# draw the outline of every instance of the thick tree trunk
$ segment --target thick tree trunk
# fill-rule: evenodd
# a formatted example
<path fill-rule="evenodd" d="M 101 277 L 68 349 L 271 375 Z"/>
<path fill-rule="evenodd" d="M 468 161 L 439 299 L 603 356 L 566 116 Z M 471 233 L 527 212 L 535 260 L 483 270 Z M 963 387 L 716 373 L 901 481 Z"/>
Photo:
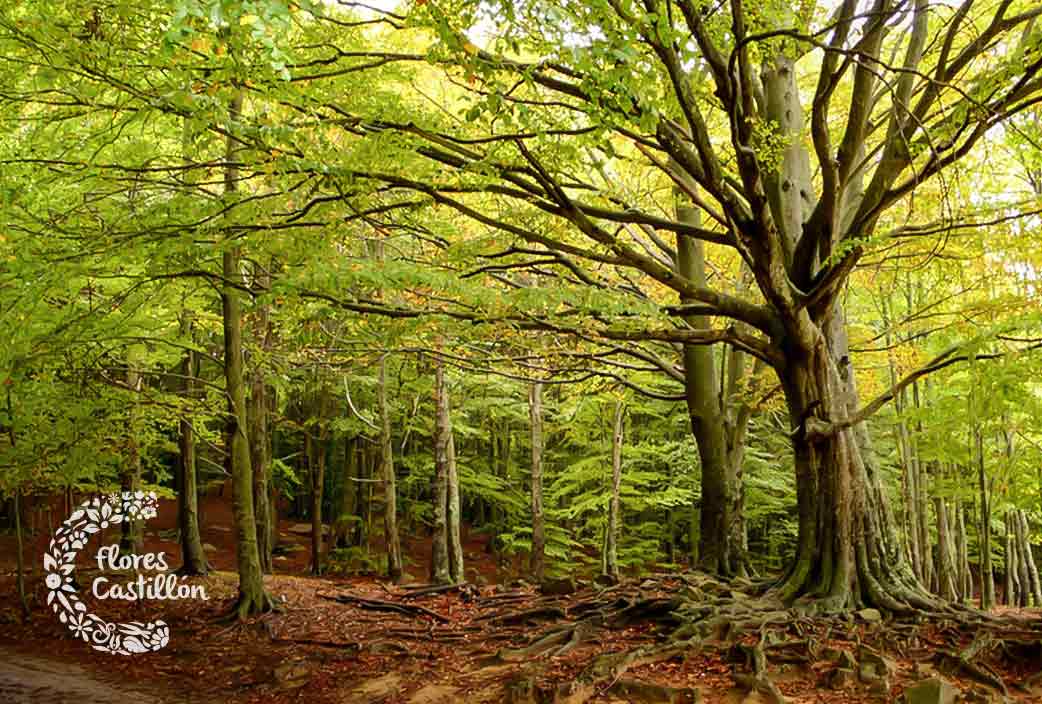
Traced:
<path fill-rule="evenodd" d="M 931 608 L 937 605 L 916 581 L 898 540 L 879 475 L 872 459 L 867 432 L 863 427 L 846 425 L 846 420 L 859 403 L 850 363 L 842 310 L 836 305 L 820 325 L 805 318 L 790 323 L 801 339 L 798 345 L 786 350 L 786 366 L 778 371 L 789 407 L 797 479 L 798 537 L 796 557 L 778 592 L 786 600 L 805 595 L 820 600 L 819 609 L 840 610 L 863 604 L 898 612 L 917 607 Z"/>
<path fill-rule="evenodd" d="M 392 436 L 386 384 L 386 355 L 382 355 L 379 362 L 377 395 L 381 424 L 381 475 L 385 504 L 384 526 L 387 549 L 387 574 L 392 581 L 397 582 L 402 578 L 402 561 L 397 519 L 397 498 L 396 481 L 393 457 Z"/>
<path fill-rule="evenodd" d="M 182 554 L 182 564 L 178 572 L 187 575 L 203 575 L 208 573 L 208 565 L 201 538 L 198 505 L 198 492 L 196 458 L 196 443 L 193 425 L 190 419 L 182 418 L 179 423 L 178 494 L 178 521 Z M 188 350 L 182 361 L 183 393 L 188 402 L 193 404 L 196 394 L 197 365 L 194 351 Z M 181 331 L 183 336 L 194 339 L 191 317 L 186 313 L 182 316 Z"/>
<path fill-rule="evenodd" d="M 436 584 L 449 584 L 453 581 L 450 574 L 447 519 L 449 470 L 448 465 L 449 441 L 451 434 L 447 393 L 445 384 L 443 363 L 439 360 L 435 366 L 435 398 L 436 412 L 435 443 L 435 472 L 433 490 L 433 527 L 431 581 Z"/>
<path fill-rule="evenodd" d="M 545 534 L 542 491 L 543 483 L 542 383 L 536 382 L 529 386 L 530 433 L 531 441 L 531 465 L 530 490 L 532 527 L 530 567 L 534 578 L 538 583 L 544 579 L 545 565 Z"/>
<path fill-rule="evenodd" d="M 611 492 L 608 509 L 605 544 L 603 553 L 602 568 L 602 573 L 617 580 L 619 575 L 617 552 L 620 518 L 620 492 L 622 469 L 623 422 L 626 407 L 621 399 L 615 403 L 612 439 L 612 461 Z"/>
<path fill-rule="evenodd" d="M 239 578 L 237 613 L 240 619 L 272 609 L 273 603 L 264 590 L 256 532 L 256 522 L 253 499 L 253 479 L 250 459 L 242 348 L 242 312 L 240 288 L 243 284 L 239 246 L 226 241 L 222 257 L 222 273 L 224 281 L 221 291 L 224 338 L 224 359 L 226 390 L 229 411 L 228 428 L 228 448 L 232 478 L 234 512 L 237 543 L 237 563 Z M 236 166 L 227 166 L 224 175 L 224 190 L 228 196 L 237 190 L 238 171 Z M 237 93 L 229 109 L 230 117 L 233 122 L 237 120 L 242 107 L 242 95 Z M 227 161 L 234 164 L 235 140 L 229 135 L 227 142 Z"/>

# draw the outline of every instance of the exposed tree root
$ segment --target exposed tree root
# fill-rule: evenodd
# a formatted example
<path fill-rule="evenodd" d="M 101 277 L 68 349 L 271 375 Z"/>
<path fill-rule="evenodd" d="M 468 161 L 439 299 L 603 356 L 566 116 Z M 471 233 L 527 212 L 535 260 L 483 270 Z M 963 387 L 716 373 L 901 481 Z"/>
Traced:
<path fill-rule="evenodd" d="M 282 612 L 282 607 L 266 591 L 262 591 L 259 595 L 253 596 L 241 594 L 228 612 L 217 620 L 227 622 L 243 622 L 255 616 L 273 612 Z"/>
<path fill-rule="evenodd" d="M 475 596 L 472 606 L 476 612 L 467 626 L 444 626 L 446 638 L 468 638 L 468 642 L 508 640 L 491 661 L 496 664 L 526 663 L 524 677 L 508 686 L 508 700 L 526 704 L 581 704 L 607 692 L 631 701 L 683 702 L 694 696 L 690 691 L 642 681 L 631 672 L 640 666 L 671 659 L 686 659 L 706 650 L 716 651 L 733 662 L 732 678 L 736 686 L 767 701 L 780 704 L 787 700 L 772 677 L 772 665 L 799 663 L 821 676 L 820 686 L 842 688 L 858 686 L 887 697 L 899 668 L 889 656 L 934 660 L 937 672 L 975 681 L 1005 696 L 1010 691 L 1000 672 L 1009 669 L 1004 665 L 1036 661 L 1042 648 L 1042 621 L 985 613 L 963 605 L 945 603 L 929 598 L 929 608 L 911 607 L 906 600 L 896 613 L 885 609 L 835 610 L 839 601 L 802 599 L 786 605 L 770 590 L 760 590 L 748 581 L 723 582 L 705 574 L 690 573 L 624 581 L 602 589 L 589 590 L 572 597 L 534 594 L 526 590 Z M 610 632 L 636 625 L 644 644 L 626 651 L 599 654 L 564 682 L 557 681 L 560 662 L 549 665 L 547 659 L 578 654 L 592 642 L 611 640 Z M 404 600 L 414 597 L 410 591 L 382 601 L 345 593 L 321 596 L 368 609 L 390 611 L 448 622 L 447 617 Z M 440 638 L 432 629 L 402 632 L 401 637 Z M 846 649 L 828 645 L 835 639 L 852 643 Z M 1022 688 L 1036 686 L 1030 675 L 1023 675 Z M 570 669 L 583 662 L 573 657 L 568 660 Z M 816 667 L 823 660 L 831 666 Z"/>
<path fill-rule="evenodd" d="M 345 592 L 340 592 L 334 595 L 318 594 L 320 598 L 327 599 L 343 603 L 356 605 L 361 608 L 370 610 L 392 612 L 429 617 L 444 623 L 450 621 L 450 619 L 436 612 L 421 606 L 367 598 Z"/>

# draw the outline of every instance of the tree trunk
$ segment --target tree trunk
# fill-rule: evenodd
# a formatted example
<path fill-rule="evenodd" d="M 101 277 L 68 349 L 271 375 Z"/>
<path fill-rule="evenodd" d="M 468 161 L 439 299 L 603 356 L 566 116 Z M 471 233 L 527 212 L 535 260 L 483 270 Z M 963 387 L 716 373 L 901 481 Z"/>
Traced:
<path fill-rule="evenodd" d="M 965 518 L 965 510 L 961 503 L 955 508 L 955 523 L 956 543 L 960 596 L 965 601 L 971 600 L 973 595 L 972 576 L 968 553 L 968 542 Z"/>
<path fill-rule="evenodd" d="M 435 366 L 435 398 L 436 412 L 435 443 L 435 471 L 433 493 L 434 512 L 432 550 L 431 581 L 436 584 L 449 584 L 453 581 L 450 574 L 447 519 L 449 470 L 448 466 L 449 440 L 451 433 L 447 393 L 445 386 L 443 361 L 438 360 Z"/>
<path fill-rule="evenodd" d="M 306 435 L 305 442 L 311 480 L 311 550 L 312 554 L 311 569 L 313 574 L 318 575 L 322 574 L 323 534 L 323 516 L 322 506 L 324 495 L 325 474 L 327 451 L 327 441 L 323 438 L 316 438 Z"/>
<path fill-rule="evenodd" d="M 16 550 L 17 590 L 23 623 L 28 622 L 31 617 L 25 586 L 24 539 L 21 516 L 22 509 L 21 494 L 21 488 L 15 488 L 13 507 L 16 539 Z M 12 430 L 12 446 L 13 444 L 13 428 Z"/>
<path fill-rule="evenodd" d="M 1008 607 L 1017 605 L 1019 598 L 1019 581 L 1014 532 L 1011 519 L 1011 512 L 1007 512 L 1005 519 L 1004 566 L 1005 570 L 1005 602 Z"/>
<path fill-rule="evenodd" d="M 224 281 L 221 291 L 224 338 L 224 359 L 226 390 L 229 410 L 228 433 L 237 547 L 237 564 L 239 576 L 238 600 L 236 610 L 240 619 L 272 609 L 273 603 L 264 590 L 257 540 L 256 520 L 253 499 L 253 479 L 250 459 L 242 348 L 242 314 L 240 288 L 243 284 L 239 246 L 230 241 L 225 243 L 222 258 L 222 273 Z M 237 191 L 238 168 L 230 164 L 224 171 L 224 189 L 227 196 Z M 240 92 L 233 99 L 229 109 L 230 121 L 236 122 L 241 111 L 242 97 Z M 226 161 L 234 165 L 236 140 L 230 135 L 227 139 Z"/>
<path fill-rule="evenodd" d="M 126 384 L 134 394 L 129 413 L 127 444 L 128 451 L 125 465 L 121 473 L 121 491 L 133 493 L 140 490 L 142 478 L 142 464 L 139 437 L 140 432 L 138 404 L 143 382 L 142 376 L 136 368 L 139 358 L 128 351 L 127 360 Z M 144 542 L 143 521 L 138 519 L 121 522 L 120 553 L 139 554 L 144 553 Z"/>
<path fill-rule="evenodd" d="M 258 551 L 263 573 L 272 573 L 272 552 L 276 529 L 270 500 L 271 478 L 271 439 L 269 426 L 270 398 L 271 390 L 265 380 L 264 356 L 270 351 L 272 335 L 269 306 L 265 304 L 258 304 L 256 312 L 254 335 L 260 358 L 251 367 L 251 389 L 248 411 L 254 502 L 257 524 Z M 262 292 L 271 288 L 271 274 L 258 264 L 254 266 L 255 287 Z"/>
<path fill-rule="evenodd" d="M 990 493 L 987 486 L 983 445 L 983 436 L 979 426 L 974 420 L 974 428 L 975 450 L 978 473 L 978 485 L 980 504 L 980 520 L 978 528 L 979 542 L 981 582 L 980 607 L 983 611 L 995 607 L 995 592 L 991 550 L 991 514 Z"/>
<path fill-rule="evenodd" d="M 612 461 L 611 494 L 609 502 L 604 553 L 602 563 L 602 573 L 618 581 L 619 575 L 617 551 L 620 517 L 620 492 L 622 468 L 623 423 L 625 411 L 625 406 L 622 400 L 617 400 L 615 404 L 612 439 Z"/>
<path fill-rule="evenodd" d="M 16 541 L 16 583 L 23 623 L 29 622 L 31 613 L 29 607 L 25 588 L 24 539 L 22 521 L 22 493 L 20 487 L 16 487 L 13 499 L 13 507 Z M 12 451 L 16 445 L 16 435 L 11 386 L 9 381 L 6 388 L 6 397 L 8 420 L 8 436 Z"/>
<path fill-rule="evenodd" d="M 797 479 L 798 536 L 796 557 L 778 591 L 785 601 L 805 594 L 820 600 L 819 609 L 842 610 L 861 603 L 897 612 L 936 607 L 936 603 L 917 582 L 898 539 L 877 468 L 871 455 L 870 439 L 863 424 L 849 424 L 846 420 L 859 403 L 850 360 L 842 309 L 835 303 L 818 323 L 802 312 L 786 323 L 792 338 L 779 374 L 789 409 Z"/>
<path fill-rule="evenodd" d="M 922 573 L 919 577 L 922 584 L 927 586 L 934 582 L 935 572 L 935 565 L 931 548 L 929 526 L 929 509 L 930 503 L 928 487 L 928 463 L 921 460 L 918 451 L 918 443 L 916 439 L 911 439 L 910 446 L 914 461 L 916 488 L 916 496 L 918 503 L 916 517 L 922 565 Z M 913 383 L 912 387 L 913 405 L 916 410 L 920 410 L 920 397 L 918 383 Z M 921 420 L 916 420 L 916 432 L 917 438 L 922 432 Z"/>
<path fill-rule="evenodd" d="M 1030 539 L 1030 530 L 1025 511 L 1021 509 L 1016 512 L 1019 521 L 1020 533 L 1022 537 L 1023 551 L 1028 577 L 1028 583 L 1025 587 L 1025 591 L 1030 590 L 1034 606 L 1038 608 L 1042 607 L 1042 586 L 1032 551 Z"/>
<path fill-rule="evenodd" d="M 182 564 L 178 572 L 187 575 L 205 575 L 208 571 L 208 565 L 200 534 L 196 456 L 196 447 L 193 424 L 189 418 L 182 418 L 179 423 L 178 494 L 178 520 L 182 553 Z M 195 353 L 189 349 L 182 360 L 181 368 L 184 398 L 191 404 L 195 402 L 197 367 Z M 194 341 L 193 325 L 189 313 L 182 314 L 181 325 L 182 336 Z"/>
<path fill-rule="evenodd" d="M 532 528 L 531 545 L 531 559 L 530 566 L 533 577 L 537 582 L 542 582 L 545 575 L 545 532 L 543 506 L 543 439 L 542 416 L 542 384 L 534 381 L 529 388 L 529 401 L 531 452 L 531 464 L 530 491 Z"/>
<path fill-rule="evenodd" d="M 447 545 L 448 549 L 449 574 L 452 582 L 458 584 L 465 582 L 464 557 L 461 539 L 461 525 L 462 519 L 459 480 L 457 469 L 454 437 L 450 418 L 448 427 L 447 468 L 447 497 L 446 520 L 448 535 Z M 448 397 L 445 404 L 448 405 Z"/>
<path fill-rule="evenodd" d="M 735 469 L 728 461 L 724 417 L 719 399 L 720 389 L 711 347 L 686 343 L 683 347 L 685 394 L 691 429 L 699 452 L 701 497 L 700 501 L 698 550 L 692 561 L 702 570 L 724 576 L 731 576 L 737 573 L 733 540 L 734 509 L 737 496 Z M 677 272 L 702 287 L 706 286 L 704 244 L 701 240 L 677 234 Z M 678 221 L 697 226 L 701 223 L 699 211 L 687 202 L 682 204 L 677 193 L 676 213 Z M 685 320 L 693 329 L 704 329 L 710 326 L 706 316 L 686 316 Z M 681 304 L 689 304 L 694 302 L 683 298 Z"/>
<path fill-rule="evenodd" d="M 1024 530 L 1025 526 L 1021 523 L 1018 509 L 1011 509 L 1010 516 L 1014 531 L 1015 549 L 1017 557 L 1017 569 L 1020 597 L 1018 601 L 1021 607 L 1027 607 L 1031 605 L 1032 595 L 1032 582 L 1028 559 L 1028 544 L 1026 535 Z"/>
<path fill-rule="evenodd" d="M 393 458 L 392 435 L 386 385 L 386 355 L 381 355 L 378 372 L 378 386 L 377 390 L 379 411 L 381 418 L 381 474 L 385 505 L 384 524 L 388 563 L 388 577 L 396 583 L 402 576 L 402 562 L 397 520 L 397 497 L 395 472 Z"/>
<path fill-rule="evenodd" d="M 344 443 L 343 466 L 339 508 L 334 520 L 332 532 L 327 550 L 354 545 L 356 518 L 356 471 L 355 462 L 356 454 L 354 437 L 344 437 Z"/>

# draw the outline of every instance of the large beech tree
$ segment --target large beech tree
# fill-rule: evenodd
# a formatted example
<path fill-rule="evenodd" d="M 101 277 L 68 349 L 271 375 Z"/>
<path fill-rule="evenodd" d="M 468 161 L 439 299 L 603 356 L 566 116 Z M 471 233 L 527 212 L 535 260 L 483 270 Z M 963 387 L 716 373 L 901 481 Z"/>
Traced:
<path fill-rule="evenodd" d="M 416 191 L 563 261 L 581 277 L 585 266 L 609 266 L 640 273 L 679 295 L 682 304 L 668 307 L 674 326 L 649 321 L 647 329 L 604 327 L 606 336 L 650 337 L 692 344 L 726 343 L 761 360 L 774 370 L 787 400 L 798 492 L 799 536 L 796 555 L 778 590 L 785 599 L 810 594 L 837 609 L 864 602 L 896 610 L 934 604 L 907 566 L 886 504 L 864 420 L 916 377 L 964 356 L 956 346 L 870 404 L 862 405 L 855 383 L 841 293 L 862 256 L 880 240 L 930 235 L 940 229 L 974 227 L 983 216 L 973 212 L 929 213 L 896 223 L 888 213 L 937 176 L 953 170 L 997 126 L 1035 103 L 1040 97 L 1038 6 L 1025 2 L 939 6 L 924 2 L 846 1 L 833 11 L 806 3 L 800 11 L 733 0 L 711 7 L 695 2 L 593 2 L 504 4 L 503 41 L 480 50 L 462 34 L 475 5 L 426 4 L 423 9 L 442 40 L 430 55 L 466 76 L 476 105 L 468 116 L 477 126 L 439 133 L 410 124 L 354 123 L 350 128 L 360 135 L 396 130 L 408 136 L 417 152 L 445 167 L 482 175 L 461 187 L 459 181 L 382 172 L 357 174 Z M 616 194 L 581 179 L 561 153 L 574 153 L 592 132 L 608 143 L 605 154 L 641 163 L 680 188 L 707 217 L 703 226 L 637 209 Z M 734 251 L 752 274 L 753 290 L 742 296 L 695 278 L 654 252 L 626 225 L 670 232 Z M 510 208 L 548 212 L 573 228 L 535 224 Z M 720 520 L 712 531 L 703 542 L 724 544 L 728 527 Z M 810 70 L 818 75 L 812 91 L 801 86 L 797 76 Z M 466 196 L 470 190 L 496 194 L 496 205 Z M 507 113 L 522 127 L 511 131 L 497 126 Z"/>

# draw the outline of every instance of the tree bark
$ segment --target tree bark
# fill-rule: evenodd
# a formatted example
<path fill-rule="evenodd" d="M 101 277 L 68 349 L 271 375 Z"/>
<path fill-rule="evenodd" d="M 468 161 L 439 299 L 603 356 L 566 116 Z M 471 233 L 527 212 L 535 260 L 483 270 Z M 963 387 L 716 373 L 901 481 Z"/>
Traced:
<path fill-rule="evenodd" d="M 31 614 L 25 588 L 24 539 L 22 521 L 22 494 L 21 487 L 16 487 L 14 492 L 13 507 L 16 541 L 16 584 L 23 624 L 30 620 Z M 8 419 L 8 435 L 12 451 L 16 445 L 16 432 L 11 388 L 8 382 L 6 396 Z"/>
<path fill-rule="evenodd" d="M 980 605 L 981 610 L 989 610 L 995 606 L 995 592 L 991 550 L 992 543 L 991 528 L 991 510 L 990 495 L 987 484 L 983 445 L 983 435 L 978 423 L 974 420 L 975 453 L 977 463 L 978 485 L 980 504 L 980 520 L 978 528 L 979 540 L 981 584 Z"/>
<path fill-rule="evenodd" d="M 965 601 L 971 600 L 973 595 L 972 576 L 970 568 L 965 518 L 965 509 L 960 502 L 955 509 L 955 517 L 954 521 L 955 527 L 960 596 Z"/>
<path fill-rule="evenodd" d="M 1020 589 L 1018 602 L 1021 607 L 1027 607 L 1031 605 L 1032 597 L 1032 581 L 1029 566 L 1027 537 L 1017 509 L 1011 509 L 1010 516 L 1014 531 L 1015 549 L 1017 556 L 1017 572 Z"/>
<path fill-rule="evenodd" d="M 253 498 L 253 483 L 244 382 L 242 343 L 242 311 L 240 287 L 244 285 L 240 262 L 240 248 L 229 235 L 222 256 L 222 274 L 224 282 L 221 291 L 224 338 L 224 359 L 226 390 L 228 401 L 228 436 L 237 545 L 236 555 L 239 578 L 237 614 L 240 619 L 272 609 L 273 603 L 264 589 L 257 539 L 256 521 Z M 237 191 L 238 169 L 234 164 L 236 139 L 230 134 L 227 139 L 226 159 L 229 164 L 224 170 L 224 190 L 227 197 Z M 230 121 L 234 123 L 238 120 L 242 105 L 242 94 L 237 92 L 229 108 Z"/>
<path fill-rule="evenodd" d="M 730 577 L 736 573 L 734 537 L 732 527 L 735 521 L 734 511 L 737 497 L 735 467 L 728 462 L 724 415 L 720 403 L 720 387 L 711 347 L 686 343 L 683 348 L 685 400 L 687 405 L 691 429 L 699 453 L 701 497 L 698 521 L 699 531 L 697 554 L 693 556 L 693 563 L 704 571 Z M 699 286 L 706 287 L 704 244 L 701 240 L 677 234 L 677 272 Z M 700 224 L 699 211 L 689 203 L 681 203 L 678 192 L 676 212 L 678 221 L 696 226 Z M 702 330 L 710 326 L 708 317 L 691 315 L 684 318 L 691 327 Z M 681 304 L 691 304 L 692 300 L 681 298 Z"/>
<path fill-rule="evenodd" d="M 928 463 L 921 460 L 918 451 L 918 442 L 913 438 L 910 443 L 911 451 L 914 459 L 916 490 L 916 496 L 918 504 L 916 515 L 916 528 L 919 534 L 918 540 L 921 552 L 922 572 L 919 576 L 921 583 L 927 587 L 935 581 L 935 565 L 931 548 L 929 526 L 929 510 L 930 502 L 928 488 Z M 913 404 L 916 410 L 920 410 L 920 400 L 919 387 L 917 383 L 913 383 L 912 388 Z M 922 431 L 921 420 L 916 420 L 916 431 L 917 437 Z"/>
<path fill-rule="evenodd" d="M 266 382 L 263 357 L 270 351 L 272 334 L 269 305 L 262 303 L 257 306 L 253 330 L 260 357 L 251 367 L 251 385 L 248 412 L 254 502 L 257 524 L 258 550 L 263 573 L 271 573 L 273 568 L 272 555 L 276 530 L 273 507 L 270 499 L 271 489 L 271 439 L 269 421 L 271 395 L 273 391 Z M 271 274 L 260 265 L 254 265 L 255 286 L 261 291 L 269 291 L 271 284 Z"/>
<path fill-rule="evenodd" d="M 436 584 L 451 584 L 452 580 L 450 573 L 448 527 L 447 522 L 449 470 L 448 466 L 449 440 L 451 433 L 447 392 L 445 385 L 443 362 L 438 360 L 435 366 L 435 398 L 436 412 L 435 443 L 435 471 L 433 491 L 434 516 L 433 525 L 431 581 Z"/>
<path fill-rule="evenodd" d="M 1022 538 L 1023 550 L 1028 576 L 1028 583 L 1024 589 L 1030 589 L 1034 607 L 1038 608 L 1042 607 L 1042 585 L 1032 551 L 1030 539 L 1030 531 L 1026 513 L 1023 509 L 1019 509 L 1016 513 L 1019 520 Z"/>
<path fill-rule="evenodd" d="M 393 453 L 390 414 L 387 397 L 386 378 L 386 355 L 382 355 L 379 362 L 377 391 L 379 411 L 381 419 L 381 474 L 385 505 L 384 525 L 387 548 L 387 574 L 392 581 L 397 582 L 402 578 L 402 563 L 400 541 L 397 520 L 397 495 Z"/>
<path fill-rule="evenodd" d="M 311 519 L 311 570 L 313 574 L 318 575 L 322 574 L 323 536 L 323 515 L 322 506 L 324 495 L 326 461 L 328 449 L 326 439 L 322 437 L 314 438 L 308 433 L 305 437 L 305 442 L 311 480 L 311 505 L 310 509 Z"/>
<path fill-rule="evenodd" d="M 616 401 L 614 412 L 612 440 L 612 460 L 611 493 L 609 502 L 604 553 L 602 564 L 602 573 L 618 581 L 619 573 L 617 551 L 620 517 L 620 492 L 622 468 L 623 423 L 625 411 L 625 404 L 621 399 Z"/>
<path fill-rule="evenodd" d="M 198 505 L 198 494 L 195 434 L 191 418 L 182 418 L 179 422 L 178 497 L 178 520 L 182 553 L 182 564 L 178 572 L 187 575 L 206 575 L 209 568 L 201 538 Z M 190 405 L 195 402 L 196 390 L 197 363 L 194 351 L 188 350 L 182 360 L 181 369 L 184 396 Z M 181 319 L 181 335 L 195 342 L 193 326 L 189 312 L 184 312 Z"/>
<path fill-rule="evenodd" d="M 529 402 L 531 453 L 530 497 L 531 505 L 531 556 L 530 567 L 534 579 L 538 582 L 542 582 L 545 575 L 545 532 L 543 508 L 543 439 L 542 416 L 542 384 L 534 381 L 529 388 Z"/>
<path fill-rule="evenodd" d="M 449 573 L 452 582 L 458 584 L 465 582 L 464 559 L 461 537 L 461 526 L 462 520 L 460 490 L 456 459 L 455 443 L 450 418 L 448 431 L 447 464 L 447 503 L 446 518 L 448 534 L 448 551 Z"/>
<path fill-rule="evenodd" d="M 126 463 L 121 473 L 121 491 L 132 493 L 141 490 L 142 472 L 142 464 L 139 437 L 140 433 L 138 404 L 143 382 L 140 372 L 136 368 L 139 359 L 132 352 L 128 352 L 126 379 L 127 386 L 133 390 L 134 395 L 129 412 Z M 144 542 L 143 521 L 138 519 L 121 522 L 120 553 L 139 554 L 144 553 Z"/>
<path fill-rule="evenodd" d="M 897 535 L 863 424 L 846 425 L 845 420 L 859 404 L 850 363 L 845 321 L 839 305 L 835 303 L 819 322 L 800 314 L 789 322 L 795 338 L 779 373 L 789 409 L 797 477 L 798 539 L 796 557 L 778 591 L 785 601 L 804 595 L 817 598 L 821 610 L 844 610 L 862 603 L 897 612 L 937 606 L 934 600 L 919 585 L 906 559 Z"/>
<path fill-rule="evenodd" d="M 1019 599 L 1019 581 L 1015 543 L 1015 536 L 1011 518 L 1011 512 L 1007 512 L 1004 520 L 1005 528 L 1004 557 L 1005 579 L 1005 602 L 1007 606 L 1016 606 Z"/>
<path fill-rule="evenodd" d="M 939 595 L 944 599 L 950 601 L 958 599 L 952 554 L 950 548 L 950 539 L 946 501 L 940 497 L 935 497 L 935 511 L 937 519 L 938 565 Z"/>

